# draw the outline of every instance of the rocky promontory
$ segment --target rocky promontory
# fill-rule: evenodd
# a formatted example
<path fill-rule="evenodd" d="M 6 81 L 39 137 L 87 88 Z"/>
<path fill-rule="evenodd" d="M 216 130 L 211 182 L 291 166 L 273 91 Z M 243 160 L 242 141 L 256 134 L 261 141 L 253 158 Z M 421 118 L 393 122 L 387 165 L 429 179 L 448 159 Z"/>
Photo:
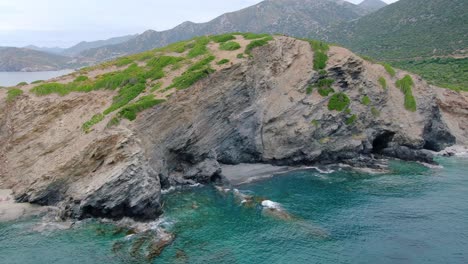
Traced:
<path fill-rule="evenodd" d="M 77 82 L 78 77 L 96 82 L 132 67 L 144 70 L 161 62 L 161 56 L 179 58 L 161 68 L 165 77 L 140 79 L 136 77 L 113 89 L 79 89 L 46 93 L 35 85 L 19 87 L 24 93 L 8 101 L 6 90 L 0 91 L 0 189 L 13 189 L 16 201 L 59 206 L 63 217 L 80 218 L 90 217 L 152 219 L 161 214 L 161 189 L 173 186 L 212 182 L 223 177 L 222 166 L 243 163 L 260 163 L 291 166 L 341 163 L 363 167 L 376 167 L 375 159 L 387 157 L 433 163 L 432 153 L 456 144 L 468 145 L 468 95 L 432 86 L 416 75 L 364 60 L 346 49 L 282 36 L 264 37 L 263 43 L 252 45 L 251 36 L 234 36 L 239 48 L 232 51 L 221 48 L 223 41 L 205 41 L 206 55 L 192 54 L 200 42 L 185 45 L 185 50 L 159 50 L 146 54 L 146 60 L 131 57 L 135 64 L 105 65 L 58 79 L 53 82 L 64 85 Z M 122 101 L 125 87 L 134 87 L 144 83 L 141 92 L 117 113 L 107 110 Z M 137 115 L 126 115 L 134 108 L 142 111 L 144 102 L 150 97 L 157 101 Z M 195 75 L 204 76 L 192 84 L 188 80 Z M 326 55 L 325 65 L 320 61 L 321 54 Z M 158 58 L 152 65 L 151 57 Z"/>

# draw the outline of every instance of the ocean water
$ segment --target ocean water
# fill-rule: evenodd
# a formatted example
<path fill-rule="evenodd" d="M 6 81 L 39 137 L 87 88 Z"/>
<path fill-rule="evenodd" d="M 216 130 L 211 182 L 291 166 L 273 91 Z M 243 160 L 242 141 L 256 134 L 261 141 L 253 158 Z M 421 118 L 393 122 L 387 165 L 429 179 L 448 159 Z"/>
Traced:
<path fill-rule="evenodd" d="M 21 82 L 25 82 L 30 83 L 34 81 L 41 80 L 46 80 L 64 75 L 68 74 L 73 72 L 73 70 L 62 70 L 58 71 L 53 71 L 31 72 L 0 72 L 0 85 L 5 87 L 12 86 L 16 85 Z"/>
<path fill-rule="evenodd" d="M 391 161 L 392 172 L 384 175 L 373 175 L 348 171 L 339 171 L 329 174 L 321 174 L 314 171 L 299 171 L 243 186 L 238 190 L 262 199 L 267 199 L 280 203 L 290 216 L 286 219 L 266 214 L 258 204 L 248 207 L 241 206 L 232 193 L 223 194 L 208 186 L 176 191 L 163 197 L 166 210 L 164 226 L 176 235 L 174 242 L 163 251 L 160 257 L 150 261 L 145 258 L 143 250 L 133 250 L 131 242 L 137 237 L 126 237 L 125 233 L 115 227 L 90 221 L 80 224 L 69 230 L 33 231 L 39 220 L 35 219 L 0 224 L 0 263 L 214 263 L 410 263 L 468 263 L 468 159 L 455 158 L 445 159 L 439 160 L 444 168 L 429 169 L 419 164 Z"/>

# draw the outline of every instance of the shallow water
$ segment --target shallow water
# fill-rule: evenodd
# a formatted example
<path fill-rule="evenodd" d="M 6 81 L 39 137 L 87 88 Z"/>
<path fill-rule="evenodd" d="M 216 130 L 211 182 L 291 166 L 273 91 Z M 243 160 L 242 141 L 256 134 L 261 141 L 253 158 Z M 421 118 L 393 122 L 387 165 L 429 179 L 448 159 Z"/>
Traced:
<path fill-rule="evenodd" d="M 53 71 L 31 72 L 0 72 L 0 86 L 6 86 L 4 87 L 12 86 L 16 85 L 21 82 L 25 82 L 30 83 L 34 81 L 41 80 L 46 80 L 64 75 L 68 74 L 73 72 L 73 70 L 61 70 L 59 71 Z"/>
<path fill-rule="evenodd" d="M 204 187 L 170 193 L 164 197 L 166 227 L 176 234 L 176 240 L 153 263 L 384 263 L 468 263 L 468 203 L 466 199 L 468 188 L 468 159 L 441 159 L 444 169 L 430 169 L 414 163 L 391 162 L 393 173 L 382 175 L 371 175 L 346 171 L 340 171 L 330 174 L 320 174 L 315 171 L 300 171 L 243 186 L 240 191 L 277 202 L 291 215 L 292 219 L 286 220 L 263 213 L 259 204 L 249 208 L 241 206 L 231 194 L 220 194 L 212 187 Z M 115 251 L 114 242 L 125 241 L 124 234 L 116 231 L 113 227 L 90 222 L 66 231 L 35 232 L 31 230 L 37 220 L 30 220 L 21 222 L 0 224 L 0 263 L 145 263 L 143 259 L 129 257 L 125 250 Z"/>

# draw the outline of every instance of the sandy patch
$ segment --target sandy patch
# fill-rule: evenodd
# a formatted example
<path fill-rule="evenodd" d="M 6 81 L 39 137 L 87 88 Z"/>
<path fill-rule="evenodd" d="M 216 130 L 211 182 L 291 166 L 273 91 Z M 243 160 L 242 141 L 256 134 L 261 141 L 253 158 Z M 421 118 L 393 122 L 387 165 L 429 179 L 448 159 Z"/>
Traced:
<path fill-rule="evenodd" d="M 32 205 L 28 203 L 15 203 L 13 198 L 11 194 L 11 190 L 5 189 L 0 189 L 0 222 L 12 221 L 20 218 L 25 217 L 37 215 L 43 212 L 45 208 L 38 206 Z"/>

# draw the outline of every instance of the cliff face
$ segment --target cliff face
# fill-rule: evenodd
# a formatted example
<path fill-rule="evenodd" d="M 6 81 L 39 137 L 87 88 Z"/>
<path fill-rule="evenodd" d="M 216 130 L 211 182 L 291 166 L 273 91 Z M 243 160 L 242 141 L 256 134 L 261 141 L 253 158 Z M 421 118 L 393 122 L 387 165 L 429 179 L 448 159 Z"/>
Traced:
<path fill-rule="evenodd" d="M 167 102 L 144 112 L 134 123 L 126 122 L 111 128 L 99 124 L 92 133 L 84 134 L 79 127 L 96 112 L 100 112 L 111 104 L 112 91 L 98 91 L 87 93 L 73 93 L 63 97 L 51 96 L 37 98 L 31 95 L 24 95 L 12 103 L 4 104 L 4 92 L 0 91 L 0 124 L 1 168 L 0 187 L 14 189 L 15 196 L 19 201 L 61 206 L 64 217 L 82 218 L 91 216 L 116 218 L 127 216 L 144 219 L 157 216 L 161 211 L 159 200 L 161 187 L 211 181 L 222 176 L 221 164 L 252 163 L 256 162 L 293 165 L 340 162 L 362 166 L 373 166 L 372 155 L 383 155 L 409 160 L 432 162 L 431 154 L 425 149 L 440 150 L 452 144 L 468 144 L 468 96 L 430 86 L 417 76 L 411 75 L 414 82 L 413 93 L 418 108 L 414 113 L 404 108 L 404 95 L 394 84 L 408 73 L 397 70 L 395 77 L 391 77 L 382 66 L 365 61 L 343 48 L 331 46 L 325 74 L 313 70 L 313 52 L 308 42 L 286 37 L 276 37 L 267 45 L 253 50 L 253 58 L 229 66 L 198 82 L 189 89 L 176 92 Z M 328 110 L 329 96 L 321 96 L 315 87 L 310 94 L 308 87 L 316 85 L 320 79 L 334 79 L 332 87 L 336 93 L 343 92 L 350 98 L 349 110 L 340 111 Z M 387 82 L 386 90 L 379 82 L 382 76 Z"/>

